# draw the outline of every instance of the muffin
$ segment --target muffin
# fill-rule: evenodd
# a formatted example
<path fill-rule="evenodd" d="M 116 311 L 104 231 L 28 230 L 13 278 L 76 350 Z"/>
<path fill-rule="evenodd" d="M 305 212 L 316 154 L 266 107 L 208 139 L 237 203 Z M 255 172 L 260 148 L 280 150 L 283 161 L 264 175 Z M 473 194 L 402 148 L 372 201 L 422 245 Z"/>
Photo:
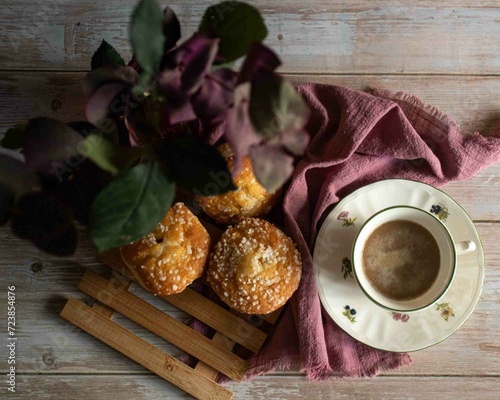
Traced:
<path fill-rule="evenodd" d="M 211 254 L 207 271 L 207 278 L 214 291 L 220 296 L 222 300 L 232 308 L 244 314 L 267 314 L 283 306 L 292 295 L 298 287 L 301 277 L 302 267 L 300 254 L 291 239 L 269 222 L 259 219 L 249 218 L 241 221 L 238 225 L 228 228 L 224 233 Z"/>
<path fill-rule="evenodd" d="M 217 222 L 225 224 L 238 223 L 242 218 L 249 217 L 261 217 L 267 214 L 276 202 L 280 194 L 279 190 L 273 194 L 268 193 L 264 187 L 256 180 L 250 159 L 245 157 L 242 163 L 242 169 L 234 179 L 237 190 L 220 195 L 210 196 L 197 196 L 196 200 L 205 212 L 208 215 Z M 224 144 L 218 148 L 219 151 L 227 161 L 230 170 L 234 168 L 233 156 L 230 148 L 228 144 Z"/>
<path fill-rule="evenodd" d="M 169 210 L 163 219 L 152 232 L 137 241 L 121 248 L 121 254 L 124 262 L 130 269 L 140 284 L 147 290 L 158 295 L 168 295 L 182 292 L 186 287 L 203 274 L 210 248 L 210 237 L 206 230 L 200 222 L 183 203 L 176 203 Z"/>

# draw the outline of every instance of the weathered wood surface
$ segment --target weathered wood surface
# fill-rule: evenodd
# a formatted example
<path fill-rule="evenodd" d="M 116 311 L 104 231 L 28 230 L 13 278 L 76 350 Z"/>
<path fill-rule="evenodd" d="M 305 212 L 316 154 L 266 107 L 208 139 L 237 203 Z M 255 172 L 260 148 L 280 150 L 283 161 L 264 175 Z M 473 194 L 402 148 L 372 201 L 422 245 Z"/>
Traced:
<path fill-rule="evenodd" d="M 423 101 L 440 109 L 455 119 L 465 131 L 479 131 L 485 135 L 500 131 L 500 108 L 498 104 L 500 89 L 500 78 L 488 76 L 418 76 L 342 75 L 291 75 L 290 78 L 295 82 L 313 82 L 338 85 L 361 90 L 376 88 L 405 91 L 416 95 Z M 86 73 L 62 72 L 14 72 L 0 71 L 0 132 L 4 132 L 8 127 L 37 115 L 49 116 L 66 121 L 84 119 L 85 101 L 81 88 L 81 81 Z"/>
<path fill-rule="evenodd" d="M 409 76 L 381 76 L 375 75 L 355 76 L 351 75 L 339 76 L 302 75 L 291 77 L 296 82 L 315 82 L 339 85 L 361 90 L 373 87 L 395 90 L 402 90 L 419 96 L 422 101 L 434 105 L 454 118 L 466 132 L 478 131 L 487 135 L 497 134 L 500 130 L 500 109 L 498 101 L 500 90 L 500 79 L 493 77 Z M 0 132 L 31 117 L 40 115 L 53 117 L 65 121 L 84 119 L 84 101 L 81 91 L 81 83 L 84 73 L 0 72 Z M 500 218 L 500 201 L 485 201 L 500 190 L 500 165 L 493 165 L 470 180 L 465 185 L 461 183 L 447 185 L 446 190 L 452 197 L 456 197 L 475 220 L 492 220 Z"/>
<path fill-rule="evenodd" d="M 497 0 L 466 2 L 459 0 L 396 2 L 377 0 L 313 0 L 306 2 L 291 0 L 249 1 L 261 9 L 269 29 L 267 43 L 277 51 L 284 61 L 282 69 L 296 82 L 311 81 L 341 85 L 357 89 L 375 87 L 410 92 L 452 116 L 467 131 L 492 135 L 500 133 L 500 5 Z M 90 241 L 83 235 L 76 255 L 64 259 L 48 256 L 12 236 L 6 227 L 0 229 L 0 289 L 15 283 L 17 296 L 17 316 L 20 329 L 17 353 L 18 389 L 15 399 L 87 399 L 118 398 L 123 399 L 190 398 L 186 394 L 57 316 L 70 296 L 91 304 L 92 300 L 75 288 L 86 268 L 102 273 L 107 270 L 97 262 Z M 449 184 L 442 189 L 461 203 L 475 221 L 484 243 L 487 267 L 483 292 L 476 310 L 460 330 L 443 343 L 412 355 L 414 364 L 371 380 L 334 380 L 318 383 L 307 382 L 298 372 L 292 371 L 259 378 L 253 382 L 229 383 L 227 388 L 235 393 L 234 399 L 369 399 L 392 398 L 398 399 L 461 398 L 497 399 L 500 392 L 500 244 L 500 164 L 496 164 L 468 181 Z M 5 0 L 0 5 L 0 134 L 14 124 L 36 115 L 44 115 L 68 121 L 84 118 L 84 102 L 79 83 L 89 65 L 90 56 L 103 38 L 113 44 L 125 58 L 130 57 L 127 28 L 131 11 L 137 0 L 110 0 L 98 3 L 88 0 Z M 181 18 L 184 39 L 195 31 L 204 9 L 215 1 L 172 0 L 168 2 Z M 175 356 L 182 355 L 181 351 L 119 314 L 115 314 L 114 320 L 150 343 Z M 146 293 L 134 284 L 130 291 L 174 317 L 186 320 L 186 315 L 164 301 Z M 0 374 L 8 369 L 3 345 L 0 354 Z M 0 321 L 6 321 L 6 308 L 0 306 Z"/>
<path fill-rule="evenodd" d="M 500 35 L 500 12 L 496 0 L 469 2 L 460 0 L 396 2 L 377 0 L 312 0 L 305 2 L 277 0 L 250 1 L 261 10 L 269 30 L 267 43 L 275 49 L 284 61 L 283 70 L 290 72 L 328 73 L 440 73 L 463 74 L 498 74 L 500 45 L 497 39 Z M 103 38 L 113 44 L 125 58 L 131 56 L 128 40 L 128 29 L 131 13 L 137 0 L 109 0 L 102 2 L 87 0 L 51 0 L 35 2 L 31 0 L 3 1 L 0 17 L 0 69 L 87 70 L 90 57 Z M 215 2 L 210 0 L 191 1 L 173 0 L 167 3 L 177 12 L 182 24 L 184 38 L 189 37 L 197 28 L 206 7 Z"/>
<path fill-rule="evenodd" d="M 266 376 L 251 382 L 228 383 L 227 388 L 234 392 L 234 400 L 300 400 L 304 399 L 339 400 L 351 400 L 355 399 L 372 400 L 388 399 L 401 400 L 420 400 L 439 399 L 445 400 L 466 399 L 497 400 L 500 389 L 500 379 L 491 377 L 471 377 L 467 379 L 451 377 L 380 377 L 373 379 L 357 379 L 332 380 L 324 382 L 306 382 L 304 377 L 278 376 Z M 19 392 L 31 392 L 34 399 L 66 400 L 72 399 L 100 400 L 105 399 L 163 399 L 168 400 L 192 398 L 158 378 L 153 376 L 118 376 L 114 375 L 94 376 L 44 376 L 30 375 L 19 377 Z"/>
<path fill-rule="evenodd" d="M 78 252 L 72 258 L 60 259 L 45 255 L 23 242 L 12 237 L 5 227 L 0 232 L 0 287 L 15 284 L 18 295 L 17 304 L 18 321 L 20 328 L 19 339 L 22 344 L 18 349 L 18 368 L 25 373 L 144 373 L 144 369 L 66 322 L 58 316 L 68 298 L 73 296 L 92 305 L 92 299 L 78 291 L 76 287 L 86 267 L 102 272 L 103 268 L 93 260 L 91 243 L 82 235 Z M 476 223 L 483 241 L 487 262 L 486 278 L 481 299 L 476 310 L 460 330 L 440 345 L 413 354 L 414 365 L 389 374 L 416 375 L 468 375 L 500 376 L 500 346 L 498 342 L 500 302 L 500 249 L 498 245 L 500 223 Z M 116 313 L 113 319 L 153 344 L 176 356 L 183 353 L 147 330 Z M 177 318 L 186 319 L 183 314 L 163 300 L 148 294 L 134 284 L 131 292 L 145 299 L 156 307 Z M 6 360 L 3 356 L 0 360 L 0 373 L 7 370 Z M 0 309 L 0 320 L 5 319 L 5 309 Z"/>

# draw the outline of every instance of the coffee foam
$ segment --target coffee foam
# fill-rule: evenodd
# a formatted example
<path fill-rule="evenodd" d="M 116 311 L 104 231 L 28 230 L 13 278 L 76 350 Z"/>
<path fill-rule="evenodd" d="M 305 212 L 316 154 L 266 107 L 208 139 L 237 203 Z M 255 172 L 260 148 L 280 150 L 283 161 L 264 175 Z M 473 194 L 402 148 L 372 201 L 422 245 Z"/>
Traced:
<path fill-rule="evenodd" d="M 439 269 L 439 248 L 434 238 L 425 228 L 413 222 L 400 220 L 391 221 L 380 226 L 371 233 L 365 242 L 362 256 L 364 272 L 368 280 L 382 295 L 399 300 L 403 300 L 415 298 L 425 293 L 436 279 Z"/>

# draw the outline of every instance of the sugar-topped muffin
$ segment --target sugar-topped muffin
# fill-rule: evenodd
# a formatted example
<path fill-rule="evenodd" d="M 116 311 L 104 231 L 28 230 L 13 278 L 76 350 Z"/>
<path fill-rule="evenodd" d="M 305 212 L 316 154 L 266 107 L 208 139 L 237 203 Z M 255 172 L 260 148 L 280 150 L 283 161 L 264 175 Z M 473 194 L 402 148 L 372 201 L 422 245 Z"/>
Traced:
<path fill-rule="evenodd" d="M 203 273 L 209 253 L 210 245 L 210 238 L 208 233 L 195 215 L 182 203 L 176 203 L 169 210 L 163 219 L 152 232 L 137 241 L 121 248 L 122 259 L 132 272 L 139 282 L 146 290 L 159 295 L 167 295 L 181 292 L 196 279 L 200 277 Z"/>
<path fill-rule="evenodd" d="M 269 222 L 254 218 L 247 218 L 235 226 L 227 228 L 211 254 L 207 273 L 209 283 L 222 300 L 232 308 L 242 313 L 249 314 L 267 314 L 283 306 L 292 295 L 298 287 L 301 277 L 302 267 L 300 254 L 291 239 Z"/>
<path fill-rule="evenodd" d="M 234 179 L 235 186 L 239 189 L 234 191 L 219 195 L 213 196 L 197 196 L 196 200 L 205 212 L 207 214 L 216 221 L 225 224 L 236 223 L 246 217 L 262 217 L 268 213 L 279 197 L 280 193 L 279 191 L 273 194 L 268 193 L 264 187 L 256 180 L 249 157 L 244 157 L 241 170 Z M 228 164 L 229 169 L 233 170 L 233 155 L 228 144 L 224 144 L 218 148 L 219 151 L 226 160 Z"/>

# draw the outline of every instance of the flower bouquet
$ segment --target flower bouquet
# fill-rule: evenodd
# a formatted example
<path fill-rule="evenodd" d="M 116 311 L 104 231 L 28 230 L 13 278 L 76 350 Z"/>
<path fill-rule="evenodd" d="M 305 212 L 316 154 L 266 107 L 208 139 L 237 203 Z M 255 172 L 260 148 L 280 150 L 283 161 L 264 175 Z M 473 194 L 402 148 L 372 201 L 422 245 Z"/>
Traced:
<path fill-rule="evenodd" d="M 207 8 L 195 34 L 181 43 L 181 25 L 173 10 L 168 7 L 162 10 L 155 0 L 141 0 L 133 12 L 130 28 L 130 40 L 134 56 L 128 65 L 111 45 L 103 41 L 91 59 L 91 70 L 83 80 L 83 92 L 87 100 L 86 120 L 65 123 L 40 116 L 8 130 L 1 143 L 3 148 L 0 154 L 0 224 L 9 223 L 14 234 L 31 242 L 44 251 L 59 255 L 71 254 L 76 249 L 77 239 L 75 221 L 85 224 L 92 240 L 100 252 L 132 242 L 152 231 L 168 210 L 179 187 L 199 195 L 216 195 L 237 189 L 232 179 L 239 171 L 244 157 L 250 157 L 257 180 L 272 194 L 291 176 L 295 156 L 302 155 L 309 141 L 304 129 L 309 113 L 304 101 L 292 85 L 276 72 L 281 60 L 263 42 L 268 32 L 261 16 L 254 7 L 239 1 L 227 1 Z M 222 129 L 224 141 L 228 142 L 234 155 L 232 171 L 216 149 L 210 135 L 215 129 Z"/>

